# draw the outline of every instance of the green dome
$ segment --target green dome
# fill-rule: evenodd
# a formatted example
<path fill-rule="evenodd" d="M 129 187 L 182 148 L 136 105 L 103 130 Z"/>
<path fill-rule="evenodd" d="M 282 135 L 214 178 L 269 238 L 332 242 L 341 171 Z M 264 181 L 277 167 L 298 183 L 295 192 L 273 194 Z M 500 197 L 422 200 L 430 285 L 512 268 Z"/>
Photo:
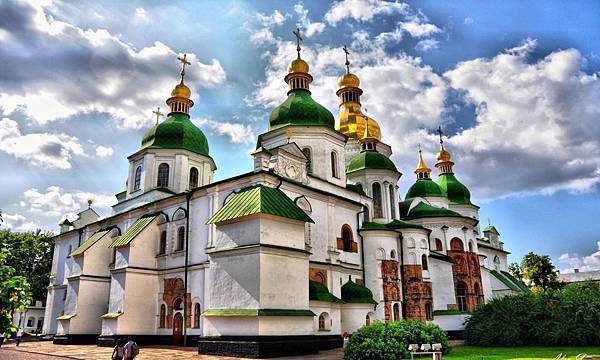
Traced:
<path fill-rule="evenodd" d="M 183 149 L 191 151 L 195 153 L 209 157 L 209 149 L 208 142 L 203 132 L 190 121 L 189 116 L 183 114 L 173 113 L 165 121 L 153 127 L 145 133 L 142 142 L 142 148 L 155 148 L 178 149 Z"/>
<path fill-rule="evenodd" d="M 419 202 L 416 206 L 410 208 L 412 201 L 408 200 L 400 203 L 400 207 L 403 220 L 410 220 L 424 218 L 447 217 L 463 217 L 462 215 L 454 211 L 445 208 L 437 207 L 427 204 L 423 202 Z"/>
<path fill-rule="evenodd" d="M 398 171 L 395 165 L 389 158 L 382 154 L 374 150 L 363 150 L 352 158 L 348 165 L 346 172 L 350 173 L 365 169 L 380 169 L 392 171 L 398 173 Z"/>
<path fill-rule="evenodd" d="M 466 186 L 461 183 L 451 172 L 446 174 L 440 174 L 438 183 L 440 187 L 445 193 L 449 201 L 449 203 L 455 205 L 472 204 L 470 200 L 470 193 Z"/>
<path fill-rule="evenodd" d="M 309 280 L 309 300 L 323 301 L 332 302 L 343 302 L 329 292 L 326 286 L 316 281 Z"/>
<path fill-rule="evenodd" d="M 324 126 L 334 129 L 335 125 L 335 120 L 332 113 L 314 100 L 312 98 L 309 91 L 301 89 L 297 89 L 290 92 L 286 100 L 272 111 L 269 122 L 269 130 L 273 130 L 288 125 L 313 126 Z"/>
<path fill-rule="evenodd" d="M 347 303 L 361 303 L 378 304 L 373 298 L 373 293 L 366 287 L 355 283 L 350 280 L 341 287 L 341 296 L 343 301 Z"/>
<path fill-rule="evenodd" d="M 408 199 L 418 197 L 446 197 L 439 185 L 430 179 L 418 179 L 409 189 L 407 193 L 405 198 Z"/>

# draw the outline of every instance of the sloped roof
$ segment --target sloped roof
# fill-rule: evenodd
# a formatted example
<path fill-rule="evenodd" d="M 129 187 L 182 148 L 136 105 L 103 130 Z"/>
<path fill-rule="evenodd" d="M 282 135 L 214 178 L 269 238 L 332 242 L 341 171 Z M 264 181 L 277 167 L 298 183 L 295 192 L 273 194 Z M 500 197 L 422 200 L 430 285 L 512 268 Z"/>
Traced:
<path fill-rule="evenodd" d="M 158 215 L 154 214 L 152 215 L 148 215 L 144 216 L 139 219 L 131 226 L 120 236 L 114 240 L 110 247 L 120 247 L 128 245 L 131 241 L 155 219 Z"/>
<path fill-rule="evenodd" d="M 507 277 L 503 274 L 495 270 L 491 270 L 490 273 L 505 285 L 510 289 L 517 292 L 522 292 L 525 290 L 523 290 Z"/>
<path fill-rule="evenodd" d="M 247 216 L 260 213 L 273 215 L 306 222 L 314 223 L 314 221 L 293 201 L 280 189 L 259 185 L 242 189 L 236 194 L 220 209 L 208 220 L 207 224 L 214 224 Z"/>
<path fill-rule="evenodd" d="M 97 242 L 103 237 L 111 230 L 109 229 L 107 230 L 101 230 L 97 232 L 92 235 L 79 246 L 79 247 L 69 254 L 69 256 L 74 256 L 83 255 L 83 253 Z"/>
<path fill-rule="evenodd" d="M 404 221 L 398 220 L 393 220 L 392 222 L 385 224 L 378 223 L 372 222 L 363 222 L 362 226 L 360 230 L 391 230 L 411 228 L 414 229 L 423 229 L 428 230 L 422 226 L 416 224 L 412 224 Z"/>
<path fill-rule="evenodd" d="M 501 273 L 511 280 L 514 284 L 518 286 L 521 290 L 525 292 L 529 292 L 531 291 L 529 288 L 523 281 L 516 278 L 513 275 L 506 271 L 501 271 Z"/>
<path fill-rule="evenodd" d="M 326 286 L 316 281 L 309 279 L 309 300 L 322 301 L 340 303 L 344 302 L 332 294 L 331 294 Z"/>
<path fill-rule="evenodd" d="M 411 208 L 404 207 L 407 213 L 402 214 L 404 219 L 410 220 L 411 219 L 423 218 L 438 217 L 463 217 L 462 215 L 454 211 L 445 208 L 437 207 L 428 204 L 421 202 L 415 206 Z"/>
<path fill-rule="evenodd" d="M 350 280 L 341 287 L 341 294 L 342 300 L 346 303 L 360 303 L 377 304 L 373 297 L 371 290 L 364 286 L 356 283 Z"/>

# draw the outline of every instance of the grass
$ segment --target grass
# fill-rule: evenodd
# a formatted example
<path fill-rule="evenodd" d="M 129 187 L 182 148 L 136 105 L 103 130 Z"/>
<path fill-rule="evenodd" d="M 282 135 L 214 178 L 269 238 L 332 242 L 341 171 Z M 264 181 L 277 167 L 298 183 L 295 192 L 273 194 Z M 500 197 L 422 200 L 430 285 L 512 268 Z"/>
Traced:
<path fill-rule="evenodd" d="M 504 360 L 517 359 L 522 360 L 555 359 L 558 354 L 562 353 L 567 355 L 567 359 L 572 360 L 579 354 L 583 353 L 587 354 L 589 359 L 594 358 L 600 358 L 600 347 L 517 347 L 513 348 L 493 347 L 458 346 L 452 348 L 451 353 L 443 358 L 445 360 L 465 359 L 466 360 Z"/>

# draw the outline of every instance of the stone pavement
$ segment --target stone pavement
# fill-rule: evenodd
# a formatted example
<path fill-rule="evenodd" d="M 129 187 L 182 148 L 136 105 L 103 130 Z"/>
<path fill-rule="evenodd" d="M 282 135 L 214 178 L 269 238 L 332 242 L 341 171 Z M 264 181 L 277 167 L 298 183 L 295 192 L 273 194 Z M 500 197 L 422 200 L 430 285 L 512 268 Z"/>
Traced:
<path fill-rule="evenodd" d="M 112 348 L 100 347 L 93 345 L 56 345 L 48 341 L 40 342 L 26 342 L 17 347 L 13 344 L 3 345 L 0 349 L 0 360 L 9 359 L 45 359 L 52 360 L 57 359 L 56 356 L 63 358 L 89 360 L 104 359 L 109 360 L 112 352 Z M 197 348 L 188 348 L 161 346 L 152 347 L 148 346 L 140 347 L 140 353 L 136 360 L 147 360 L 151 359 L 170 360 L 239 360 L 242 358 L 202 355 L 197 355 Z M 340 348 L 335 350 L 323 351 L 316 355 L 292 357 L 282 357 L 277 359 L 282 360 L 286 359 L 329 360 L 338 360 L 342 358 L 342 352 Z M 39 354 L 52 355 L 55 357 L 39 357 L 33 354 Z M 16 355 L 24 355 L 26 354 L 31 355 L 25 357 Z"/>

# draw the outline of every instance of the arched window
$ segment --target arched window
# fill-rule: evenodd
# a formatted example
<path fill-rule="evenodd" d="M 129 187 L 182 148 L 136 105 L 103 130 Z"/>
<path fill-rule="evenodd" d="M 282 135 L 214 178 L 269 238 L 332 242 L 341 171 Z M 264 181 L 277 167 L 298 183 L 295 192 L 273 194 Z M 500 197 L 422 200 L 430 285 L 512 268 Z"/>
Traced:
<path fill-rule="evenodd" d="M 429 320 L 433 320 L 433 314 L 432 305 L 430 302 L 426 302 L 425 305 L 425 310 L 426 320 L 431 321 Z"/>
<path fill-rule="evenodd" d="M 367 314 L 366 317 L 365 321 L 365 325 L 367 325 L 367 326 L 371 324 L 371 319 L 369 314 Z"/>
<path fill-rule="evenodd" d="M 141 178 L 142 168 L 141 166 L 137 166 L 135 171 L 134 180 L 134 186 L 133 191 L 135 191 L 140 190 L 141 184 Z"/>
<path fill-rule="evenodd" d="M 352 251 L 352 233 L 350 229 L 347 229 L 349 228 L 345 226 L 343 227 L 342 228 L 342 233 L 343 251 L 350 252 Z"/>
<path fill-rule="evenodd" d="M 27 321 L 26 327 L 33 327 L 35 322 L 35 318 L 33 317 L 29 317 Z"/>
<path fill-rule="evenodd" d="M 160 254 L 164 254 L 166 253 L 167 237 L 167 233 L 164 229 L 160 234 L 159 253 Z"/>
<path fill-rule="evenodd" d="M 443 251 L 443 244 L 441 240 L 437 238 L 435 240 L 436 251 Z"/>
<path fill-rule="evenodd" d="M 390 208 L 391 219 L 395 219 L 396 216 L 395 211 L 395 202 L 394 187 L 391 183 L 389 186 Z"/>
<path fill-rule="evenodd" d="M 500 269 L 500 260 L 498 256 L 495 256 L 493 261 L 494 263 L 494 269 L 497 271 L 501 270 Z"/>
<path fill-rule="evenodd" d="M 396 321 L 401 320 L 400 317 L 400 307 L 398 303 L 395 303 L 393 306 L 393 320 Z"/>
<path fill-rule="evenodd" d="M 466 297 L 467 293 L 467 289 L 466 284 L 462 282 L 458 282 L 456 285 L 456 300 L 459 312 L 460 311 L 467 311 L 467 299 Z"/>
<path fill-rule="evenodd" d="M 372 184 L 372 192 L 374 211 L 374 218 L 382 218 L 383 216 L 382 201 L 382 196 L 381 185 L 376 182 Z"/>
<path fill-rule="evenodd" d="M 330 322 L 329 318 L 329 314 L 325 312 L 324 312 L 320 314 L 318 320 L 318 329 L 322 331 L 325 330 L 329 330 Z"/>
<path fill-rule="evenodd" d="M 382 248 L 378 248 L 376 252 L 376 260 L 385 260 L 386 258 L 386 254 L 384 249 Z"/>
<path fill-rule="evenodd" d="M 390 253 L 390 258 L 392 259 L 396 259 L 396 252 L 395 250 L 391 250 Z"/>
<path fill-rule="evenodd" d="M 159 325 L 160 328 L 164 328 L 165 327 L 166 313 L 166 307 L 163 303 L 160 308 Z"/>
<path fill-rule="evenodd" d="M 174 300 L 173 310 L 183 310 L 183 305 L 182 307 L 183 301 L 181 298 L 176 298 L 175 302 Z"/>
<path fill-rule="evenodd" d="M 178 228 L 177 239 L 177 246 L 176 250 L 182 250 L 184 249 L 185 235 L 185 227 L 182 226 Z"/>
<path fill-rule="evenodd" d="M 464 249 L 463 242 L 458 238 L 453 238 L 451 241 L 450 246 L 451 250 L 456 251 L 464 251 Z"/>
<path fill-rule="evenodd" d="M 302 151 L 308 160 L 306 167 L 307 167 L 307 172 L 308 174 L 312 174 L 312 156 L 310 148 L 306 147 L 302 149 Z"/>
<path fill-rule="evenodd" d="M 158 168 L 157 185 L 157 187 L 168 187 L 169 181 L 169 165 L 165 163 L 161 163 Z"/>
<path fill-rule="evenodd" d="M 320 284 L 326 285 L 325 282 L 325 277 L 323 273 L 321 272 L 317 272 L 316 274 L 316 278 L 317 282 L 322 283 Z"/>
<path fill-rule="evenodd" d="M 483 295 L 482 295 L 480 287 L 478 283 L 474 283 L 474 291 L 476 299 L 475 298 L 477 306 L 478 305 L 483 303 Z"/>
<path fill-rule="evenodd" d="M 200 305 L 199 303 L 195 303 L 194 308 L 194 328 L 199 328 L 200 326 L 200 309 L 201 311 Z"/>
<path fill-rule="evenodd" d="M 338 168 L 337 153 L 333 151 L 331 153 L 331 173 L 334 178 L 338 178 L 339 177 L 338 172 Z"/>
<path fill-rule="evenodd" d="M 468 246 L 469 252 L 471 252 L 472 254 L 473 250 L 473 242 L 471 241 L 469 241 Z"/>
<path fill-rule="evenodd" d="M 198 185 L 198 169 L 195 167 L 191 167 L 189 173 L 189 189 L 192 189 L 197 187 Z"/>
<path fill-rule="evenodd" d="M 421 258 L 422 264 L 422 269 L 424 270 L 428 270 L 428 264 L 427 257 L 424 253 Z"/>

